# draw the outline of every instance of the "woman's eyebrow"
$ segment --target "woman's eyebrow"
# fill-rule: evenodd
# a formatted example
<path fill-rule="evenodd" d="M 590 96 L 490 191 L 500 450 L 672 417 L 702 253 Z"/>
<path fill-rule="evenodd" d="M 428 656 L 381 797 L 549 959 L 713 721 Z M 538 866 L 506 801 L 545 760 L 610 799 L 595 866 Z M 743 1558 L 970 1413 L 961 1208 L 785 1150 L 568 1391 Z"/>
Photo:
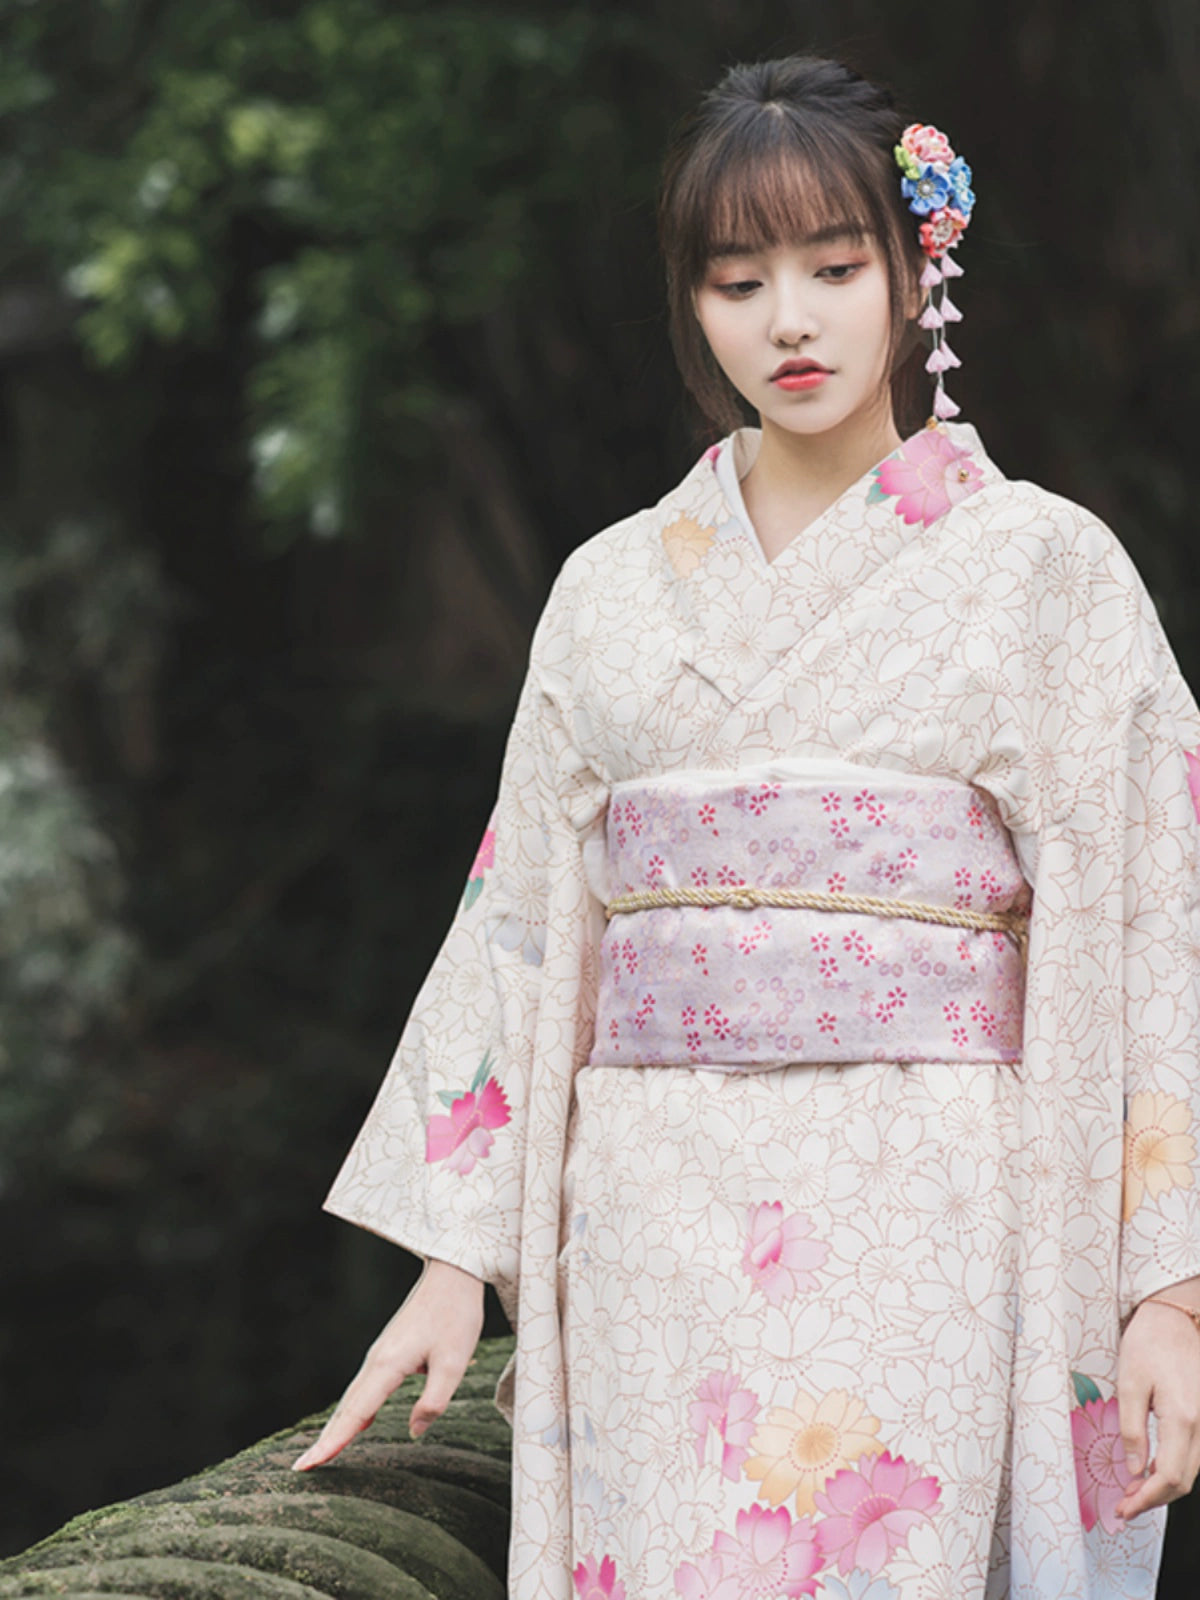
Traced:
<path fill-rule="evenodd" d="M 802 246 L 813 246 L 836 242 L 846 242 L 861 243 L 868 237 L 866 228 L 850 223 L 832 223 L 799 237 L 795 242 Z M 735 241 L 721 241 L 714 244 L 708 252 L 709 259 L 755 255 L 773 247 L 767 243 L 752 244 Z"/>
<path fill-rule="evenodd" d="M 860 242 L 867 237 L 867 230 L 860 225 L 846 222 L 830 224 L 804 236 L 799 242 L 803 244 L 812 245 L 845 241 Z"/>

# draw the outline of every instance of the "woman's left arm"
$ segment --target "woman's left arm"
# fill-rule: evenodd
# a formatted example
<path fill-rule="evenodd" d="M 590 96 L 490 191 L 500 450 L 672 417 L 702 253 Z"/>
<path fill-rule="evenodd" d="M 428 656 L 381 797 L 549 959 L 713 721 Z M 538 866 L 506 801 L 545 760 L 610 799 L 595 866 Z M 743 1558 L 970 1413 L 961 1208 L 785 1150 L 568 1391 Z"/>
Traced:
<path fill-rule="evenodd" d="M 1128 1470 L 1134 1478 L 1114 1512 L 1126 1520 L 1188 1494 L 1200 1470 L 1200 1330 L 1182 1310 L 1158 1302 L 1166 1299 L 1200 1311 L 1200 1277 L 1193 1276 L 1141 1301 L 1128 1323 L 1120 1344 L 1117 1389 L 1121 1432 Z M 1157 1447 L 1151 1460 L 1147 1422 L 1151 1409 L 1157 1418 Z"/>

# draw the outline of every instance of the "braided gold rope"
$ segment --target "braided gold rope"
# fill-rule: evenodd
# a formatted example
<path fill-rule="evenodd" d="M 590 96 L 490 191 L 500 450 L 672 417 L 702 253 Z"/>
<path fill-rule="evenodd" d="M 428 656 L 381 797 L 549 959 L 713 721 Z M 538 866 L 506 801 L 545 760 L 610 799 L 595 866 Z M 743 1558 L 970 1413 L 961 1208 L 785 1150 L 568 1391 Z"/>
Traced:
<path fill-rule="evenodd" d="M 842 912 L 910 920 L 977 931 L 995 931 L 1009 935 L 1024 954 L 1028 936 L 1028 915 L 1016 912 L 988 912 L 863 895 L 835 894 L 822 891 L 763 889 L 746 886 L 727 887 L 684 887 L 634 891 L 614 897 L 606 906 L 606 917 L 666 907 L 701 906 L 730 906 L 740 909 L 767 907 Z"/>

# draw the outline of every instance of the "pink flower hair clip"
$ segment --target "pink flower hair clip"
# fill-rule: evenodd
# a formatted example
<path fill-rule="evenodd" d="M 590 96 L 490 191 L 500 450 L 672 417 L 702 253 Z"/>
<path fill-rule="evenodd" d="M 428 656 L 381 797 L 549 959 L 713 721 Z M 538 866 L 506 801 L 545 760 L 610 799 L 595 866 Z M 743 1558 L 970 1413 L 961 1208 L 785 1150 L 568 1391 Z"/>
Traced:
<path fill-rule="evenodd" d="M 945 280 L 963 276 L 963 269 L 949 255 L 967 229 L 975 203 L 970 166 L 956 155 L 945 135 L 931 125 L 911 124 L 904 132 L 900 143 L 894 147 L 895 160 L 902 173 L 901 190 L 910 210 L 919 217 L 918 238 L 927 259 L 919 281 L 930 294 L 919 319 L 919 326 L 933 333 L 933 348 L 926 362 L 926 370 L 936 378 L 933 406 L 933 419 L 944 420 L 959 415 L 960 407 L 947 395 L 944 385 L 945 371 L 962 365 L 946 340 L 945 325 L 962 320 L 962 314 L 949 298 Z"/>

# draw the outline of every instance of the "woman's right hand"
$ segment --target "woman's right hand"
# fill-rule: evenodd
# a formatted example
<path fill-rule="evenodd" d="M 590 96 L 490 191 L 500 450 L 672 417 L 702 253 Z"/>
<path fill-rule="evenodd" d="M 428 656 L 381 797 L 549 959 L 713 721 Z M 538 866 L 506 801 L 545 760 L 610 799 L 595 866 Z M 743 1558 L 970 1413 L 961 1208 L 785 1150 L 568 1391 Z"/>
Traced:
<path fill-rule="evenodd" d="M 363 1363 L 315 1442 L 293 1462 L 293 1470 L 307 1470 L 330 1460 L 373 1421 L 384 1401 L 408 1376 L 424 1370 L 427 1379 L 410 1415 L 410 1436 L 417 1437 L 445 1410 L 467 1368 L 482 1331 L 484 1311 L 484 1284 L 480 1279 L 448 1263 L 431 1259 L 415 1287 L 369 1348 Z"/>

